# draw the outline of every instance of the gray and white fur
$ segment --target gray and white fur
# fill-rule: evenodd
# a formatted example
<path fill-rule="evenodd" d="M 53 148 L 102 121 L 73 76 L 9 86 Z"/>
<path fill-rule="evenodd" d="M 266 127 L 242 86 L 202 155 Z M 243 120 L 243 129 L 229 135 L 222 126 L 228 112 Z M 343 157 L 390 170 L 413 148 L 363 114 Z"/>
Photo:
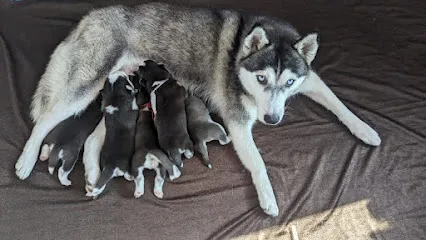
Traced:
<path fill-rule="evenodd" d="M 218 140 L 221 145 L 228 144 L 230 141 L 225 130 L 222 125 L 212 120 L 209 112 L 205 104 L 197 97 L 191 94 L 185 99 L 185 106 L 187 117 L 188 132 L 194 144 L 194 149 L 200 153 L 201 153 L 203 164 L 209 168 L 212 168 L 209 158 L 207 146 L 206 143 L 213 141 Z"/>
<path fill-rule="evenodd" d="M 44 138 L 57 124 L 69 117 L 83 111 L 97 95 L 107 76 L 123 69 L 140 65 L 148 59 L 163 63 L 174 77 L 188 90 L 208 103 L 211 108 L 222 117 L 239 158 L 250 173 L 257 192 L 261 208 L 269 215 L 277 216 L 279 211 L 274 192 L 268 176 L 264 162 L 256 147 L 251 130 L 253 125 L 257 120 L 266 124 L 276 124 L 283 118 L 286 99 L 294 94 L 302 93 L 331 111 L 345 124 L 354 135 L 366 143 L 375 146 L 380 144 L 381 140 L 377 132 L 351 112 L 324 83 L 311 67 L 319 45 L 317 32 L 301 35 L 287 22 L 270 17 L 254 15 L 228 10 L 218 10 L 180 6 L 163 3 L 150 3 L 132 7 L 112 6 L 92 11 L 82 19 L 78 25 L 62 43 L 55 49 L 34 95 L 31 114 L 35 124 L 31 134 L 15 166 L 17 176 L 21 179 L 28 178 L 37 159 L 38 152 Z M 98 158 L 93 157 L 85 162 L 96 162 Z"/>
<path fill-rule="evenodd" d="M 112 178 L 122 176 L 129 170 L 131 161 L 134 151 L 134 140 L 136 127 L 136 123 L 138 115 L 138 109 L 135 96 L 137 91 L 125 72 L 119 72 L 109 76 L 104 87 L 101 91 L 102 99 L 102 105 L 104 113 L 106 133 L 100 157 L 102 170 L 99 178 L 95 186 L 91 192 L 86 194 L 87 196 L 96 197 L 103 192 L 107 184 Z"/>

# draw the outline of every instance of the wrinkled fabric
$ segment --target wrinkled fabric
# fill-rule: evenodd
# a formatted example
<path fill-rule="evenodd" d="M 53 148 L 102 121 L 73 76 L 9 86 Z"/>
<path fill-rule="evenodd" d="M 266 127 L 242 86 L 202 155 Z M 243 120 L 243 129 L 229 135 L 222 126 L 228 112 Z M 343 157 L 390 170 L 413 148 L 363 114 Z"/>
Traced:
<path fill-rule="evenodd" d="M 246 239 L 290 239 L 292 226 L 300 239 L 426 239 L 426 80 L 424 72 L 426 65 L 426 1 L 298 1 L 184 1 L 194 5 L 237 9 L 280 17 L 289 21 L 303 34 L 315 29 L 320 31 L 320 49 L 312 65 L 328 85 L 352 111 L 378 131 L 383 143 L 378 147 L 367 146 L 353 136 L 337 119 L 334 115 L 305 97 L 299 96 L 291 99 L 282 123 L 274 127 L 256 125 L 253 131 L 256 143 L 262 152 L 280 209 L 280 215 L 275 218 L 266 216 L 259 207 L 256 193 L 249 174 L 240 163 L 231 145 L 223 147 L 216 143 L 208 144 L 213 167 L 210 171 L 197 159 L 187 161 L 181 178 L 164 184 L 165 199 L 156 199 L 152 192 L 154 173 L 146 174 L 145 195 L 139 199 L 133 199 L 134 184 L 121 179 L 115 179 L 103 196 L 93 202 L 85 197 L 83 168 L 80 160 L 70 177 L 73 185 L 69 187 L 62 187 L 56 177 L 48 174 L 47 163 L 38 162 L 29 178 L 24 181 L 18 180 L 14 173 L 14 164 L 23 148 L 33 126 L 29 116 L 29 107 L 34 90 L 54 48 L 69 32 L 83 15 L 93 8 L 109 5 L 120 1 L 69 1 L 63 2 L 14 0 L 1 2 L 0 11 L 0 239 Z M 139 2 L 130 0 L 121 3 L 130 5 Z"/>

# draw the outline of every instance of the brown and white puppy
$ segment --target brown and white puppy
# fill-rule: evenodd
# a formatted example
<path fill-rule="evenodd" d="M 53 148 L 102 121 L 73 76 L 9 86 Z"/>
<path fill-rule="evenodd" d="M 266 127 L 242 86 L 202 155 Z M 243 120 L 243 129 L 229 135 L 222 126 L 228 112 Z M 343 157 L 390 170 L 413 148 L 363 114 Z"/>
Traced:
<path fill-rule="evenodd" d="M 182 152 L 189 160 L 193 155 L 193 144 L 189 136 L 187 128 L 187 121 L 184 101 L 186 97 L 186 91 L 171 75 L 165 68 L 164 65 L 160 65 L 153 61 L 147 59 L 144 66 L 139 66 L 139 74 L 142 78 L 142 83 L 150 94 L 151 103 L 154 115 L 154 123 L 157 131 L 160 147 L 168 154 L 175 164 L 181 167 L 183 166 L 182 157 Z"/>
<path fill-rule="evenodd" d="M 46 137 L 40 152 L 39 159 L 42 161 L 49 159 L 48 166 L 48 170 L 51 175 L 59 164 L 61 165 L 58 170 L 58 178 L 63 186 L 67 186 L 71 185 L 71 181 L 67 177 L 72 171 L 87 138 L 92 132 L 102 117 L 101 106 L 101 96 L 99 95 L 80 115 L 72 116 L 58 124 Z"/>
<path fill-rule="evenodd" d="M 135 95 L 137 91 L 125 72 L 119 71 L 110 75 L 105 83 L 103 90 L 101 90 L 102 98 L 102 105 L 104 113 L 106 133 L 105 138 L 100 157 L 102 171 L 93 191 L 85 195 L 96 198 L 100 194 L 101 194 L 110 180 L 115 177 L 122 176 L 129 170 L 130 164 L 134 151 L 134 143 L 136 124 L 138 112 Z"/>
<path fill-rule="evenodd" d="M 136 130 L 135 141 L 135 152 L 132 159 L 130 176 L 126 175 L 124 176 L 129 180 L 133 180 L 135 183 L 135 190 L 134 195 L 137 199 L 144 194 L 144 177 L 143 170 L 148 169 L 155 170 L 156 174 L 154 188 L 154 195 L 159 198 L 163 198 L 164 195 L 163 190 L 163 185 L 166 177 L 166 173 L 168 172 L 171 180 L 175 179 L 181 175 L 181 173 L 177 167 L 173 164 L 169 158 L 160 147 L 158 140 L 157 132 L 155 128 L 151 106 L 150 108 L 149 93 L 142 87 L 138 94 L 137 102 L 143 104 L 139 113 Z"/>
<path fill-rule="evenodd" d="M 211 141 L 218 140 L 221 145 L 229 144 L 230 140 L 227 135 L 225 129 L 218 123 L 213 121 L 206 106 L 202 101 L 202 100 L 195 96 L 191 94 L 185 99 L 185 103 L 187 118 L 188 131 L 192 141 L 193 141 L 195 150 L 201 153 L 204 165 L 205 165 L 209 168 L 212 168 L 209 158 L 208 151 L 206 143 Z"/>

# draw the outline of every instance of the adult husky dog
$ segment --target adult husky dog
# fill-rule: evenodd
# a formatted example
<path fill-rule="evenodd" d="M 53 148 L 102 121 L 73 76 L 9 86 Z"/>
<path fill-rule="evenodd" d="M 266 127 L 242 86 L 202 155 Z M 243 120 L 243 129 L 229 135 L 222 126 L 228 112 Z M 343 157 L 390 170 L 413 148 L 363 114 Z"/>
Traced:
<path fill-rule="evenodd" d="M 159 3 L 151 3 L 133 7 L 114 6 L 93 11 L 83 18 L 79 24 L 63 42 L 56 48 L 42 77 L 34 96 L 31 113 L 35 125 L 22 153 L 15 166 L 17 175 L 21 180 L 28 177 L 36 161 L 43 138 L 59 123 L 70 116 L 81 112 L 94 100 L 108 76 L 120 70 L 133 69 L 148 59 L 165 64 L 166 68 L 190 91 L 208 102 L 211 108 L 220 114 L 229 133 L 237 153 L 244 166 L 250 171 L 258 196 L 261 208 L 269 215 L 276 216 L 279 212 L 274 193 L 262 158 L 258 151 L 252 136 L 251 129 L 256 120 L 266 124 L 277 124 L 283 119 L 285 102 L 288 97 L 297 93 L 304 94 L 333 112 L 349 129 L 354 135 L 366 143 L 375 146 L 379 145 L 381 141 L 377 133 L 345 107 L 310 67 L 318 48 L 318 37 L 316 32 L 302 36 L 287 22 L 262 16 L 247 15 L 227 10 L 215 10 L 178 6 Z M 98 156 L 85 161 L 98 161 Z"/>

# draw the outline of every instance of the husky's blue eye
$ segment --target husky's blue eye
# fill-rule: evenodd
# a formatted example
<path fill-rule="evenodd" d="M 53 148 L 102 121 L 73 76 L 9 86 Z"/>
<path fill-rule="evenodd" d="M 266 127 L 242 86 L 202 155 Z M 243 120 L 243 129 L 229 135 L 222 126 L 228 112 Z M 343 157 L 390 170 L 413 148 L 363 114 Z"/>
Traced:
<path fill-rule="evenodd" d="M 266 79 L 267 78 L 263 75 L 256 75 L 257 79 L 260 83 L 263 83 Z"/>
<path fill-rule="evenodd" d="M 287 81 L 286 85 L 289 86 L 290 86 L 296 81 L 294 79 L 291 79 L 287 80 Z"/>

